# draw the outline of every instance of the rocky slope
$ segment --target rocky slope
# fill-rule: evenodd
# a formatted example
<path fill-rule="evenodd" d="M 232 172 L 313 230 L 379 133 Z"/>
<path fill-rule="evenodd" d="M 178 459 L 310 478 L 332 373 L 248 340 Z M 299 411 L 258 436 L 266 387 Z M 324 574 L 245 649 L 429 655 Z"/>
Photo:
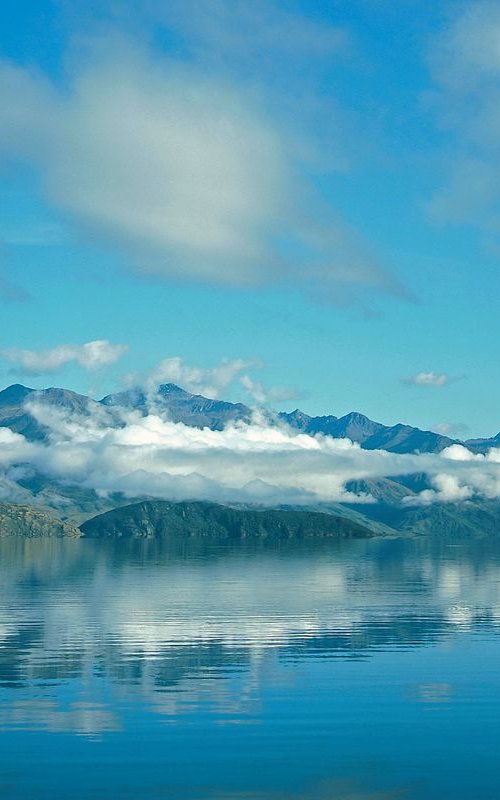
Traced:
<path fill-rule="evenodd" d="M 77 538 L 81 536 L 81 532 L 76 527 L 52 517 L 49 515 L 30 506 L 0 503 L 0 538 L 13 536 L 18 537 L 30 538 L 53 537 L 62 538 L 66 537 Z"/>

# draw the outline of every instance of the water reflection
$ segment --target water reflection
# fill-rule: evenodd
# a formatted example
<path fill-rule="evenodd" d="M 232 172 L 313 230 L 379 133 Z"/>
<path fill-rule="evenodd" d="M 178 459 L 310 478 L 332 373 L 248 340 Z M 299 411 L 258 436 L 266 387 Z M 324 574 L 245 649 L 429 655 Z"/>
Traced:
<path fill-rule="evenodd" d="M 429 785 L 421 789 L 410 766 L 416 752 L 431 770 L 445 730 L 457 737 L 451 713 L 470 724 L 470 714 L 475 713 L 485 738 L 498 728 L 500 678 L 496 670 L 500 613 L 500 544 L 490 541 L 456 547 L 425 541 L 307 542 L 219 544 L 205 540 L 170 542 L 119 542 L 0 539 L 0 730 L 20 735 L 19 748 L 35 734 L 37 746 L 55 736 L 112 744 L 118 736 L 123 753 L 109 756 L 125 783 L 114 797 L 170 797 L 268 800 L 318 798 L 353 800 L 434 796 Z M 143 741 L 163 760 L 166 737 L 171 751 L 169 769 L 178 782 L 132 789 L 131 766 Z M 101 782 L 91 787 L 91 773 L 60 796 L 79 798 L 106 796 Z M 342 776 L 363 773 L 375 763 L 385 765 L 387 781 L 366 786 Z M 204 786 L 190 786 L 191 774 L 181 743 L 190 752 L 194 745 Z M 466 798 L 467 776 L 462 775 L 453 796 Z M 391 750 L 407 768 L 386 768 Z M 210 728 L 209 756 L 198 748 Z M 28 790 L 10 789 L 12 798 L 31 797 Z M 489 783 L 483 794 L 476 778 L 474 797 L 488 797 Z M 428 732 L 429 718 L 445 727 Z M 218 772 L 210 789 L 211 763 Z M 229 785 L 220 785 L 221 769 Z M 444 787 L 435 781 L 435 797 Z"/>
<path fill-rule="evenodd" d="M 257 711 L 262 673 L 272 663 L 278 676 L 280 664 L 311 658 L 366 659 L 380 650 L 414 648 L 442 641 L 461 630 L 492 629 L 500 619 L 500 551 L 490 544 L 488 553 L 448 547 L 445 560 L 441 552 L 407 542 L 352 543 L 305 545 L 222 547 L 201 540 L 166 544 L 146 542 L 63 542 L 55 540 L 5 540 L 1 542 L 0 687 L 21 689 L 53 686 L 77 679 L 84 694 L 90 680 L 101 678 L 143 697 L 152 711 L 171 717 L 209 703 L 215 712 L 235 715 Z M 90 733 L 117 728 L 116 714 L 80 699 L 63 712 L 54 707 L 54 701 L 42 697 L 32 706 L 13 697 L 0 713 L 0 725 L 22 725 Z M 427 686 L 419 692 L 432 700 L 450 693 L 449 688 Z M 235 693 L 228 676 L 240 675 Z"/>
<path fill-rule="evenodd" d="M 280 792 L 264 793 L 240 793 L 219 795 L 217 800 L 402 800 L 409 795 L 406 789 L 385 792 L 364 792 L 355 781 L 347 779 L 322 782 L 309 788 L 305 793 L 289 793 L 284 794 Z"/>

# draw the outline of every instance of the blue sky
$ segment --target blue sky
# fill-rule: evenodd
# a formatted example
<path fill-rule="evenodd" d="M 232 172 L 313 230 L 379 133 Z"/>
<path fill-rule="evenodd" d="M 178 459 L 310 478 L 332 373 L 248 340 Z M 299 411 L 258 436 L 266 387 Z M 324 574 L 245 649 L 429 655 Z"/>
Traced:
<path fill-rule="evenodd" d="M 244 3 L 239 0 L 93 3 L 4 0 L 0 10 L 0 242 L 0 382 L 65 386 L 99 395 L 119 388 L 125 375 L 149 375 L 164 358 L 180 357 L 183 368 L 211 369 L 224 359 L 246 363 L 244 367 L 281 407 L 339 415 L 355 409 L 386 423 L 401 421 L 469 436 L 496 433 L 500 428 L 497 358 L 499 272 L 500 138 L 500 6 L 490 2 L 428 4 L 379 0 Z M 77 348 L 95 339 L 129 348 L 111 351 L 98 370 Z M 220 387 L 224 396 L 249 400 L 239 379 Z"/>

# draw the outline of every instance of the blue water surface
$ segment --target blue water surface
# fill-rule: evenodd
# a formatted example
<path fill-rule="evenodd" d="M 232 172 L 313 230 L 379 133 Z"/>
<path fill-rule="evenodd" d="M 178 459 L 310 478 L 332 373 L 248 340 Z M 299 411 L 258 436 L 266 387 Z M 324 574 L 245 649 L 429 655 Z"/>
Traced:
<path fill-rule="evenodd" d="M 457 545 L 431 540 L 380 540 L 344 542 L 218 543 L 203 539 L 172 542 L 138 541 L 119 542 L 3 539 L 0 544 L 0 797 L 10 800 L 113 800 L 178 798 L 188 800 L 407 800 L 496 800 L 500 795 L 500 543 L 488 539 Z"/>

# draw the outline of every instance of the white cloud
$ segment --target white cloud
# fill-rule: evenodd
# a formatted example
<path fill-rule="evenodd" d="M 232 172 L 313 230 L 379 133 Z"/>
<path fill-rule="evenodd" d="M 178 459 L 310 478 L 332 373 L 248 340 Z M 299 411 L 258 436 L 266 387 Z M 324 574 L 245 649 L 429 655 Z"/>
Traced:
<path fill-rule="evenodd" d="M 290 177 L 282 154 L 277 130 L 259 111 L 253 99 L 242 97 L 229 86 L 172 63 L 163 64 L 137 48 L 123 43 L 106 44 L 106 56 L 99 47 L 75 78 L 70 96 L 65 99 L 35 76 L 3 66 L 0 77 L 3 95 L 9 97 L 10 115 L 3 123 L 3 133 L 24 158 L 34 159 L 44 175 L 46 191 L 54 203 L 93 230 L 131 249 L 146 271 L 239 285 L 263 281 L 271 266 L 264 229 L 270 220 L 277 224 L 286 200 Z M 34 139 L 17 141 L 17 125 L 28 125 Z M 33 107 L 27 102 L 39 98 Z"/>
<path fill-rule="evenodd" d="M 198 64 L 175 62 L 110 34 L 105 41 L 95 40 L 80 57 L 63 93 L 42 75 L 4 63 L 0 65 L 0 88 L 4 110 L 0 124 L 0 151 L 30 164 L 39 172 L 44 190 L 51 203 L 83 230 L 120 249 L 137 270 L 168 278 L 180 278 L 246 288 L 273 283 L 305 286 L 325 299 L 343 301 L 364 292 L 382 291 L 402 296 L 404 289 L 379 263 L 361 237 L 316 198 L 304 164 L 308 160 L 309 134 L 299 131 L 275 114 L 264 84 L 252 87 L 245 81 L 230 83 L 228 69 L 217 73 Z"/>
<path fill-rule="evenodd" d="M 256 402 L 259 405 L 264 405 L 283 402 L 297 398 L 299 393 L 295 390 L 278 387 L 272 387 L 266 388 L 261 382 L 254 380 L 250 375 L 246 374 L 241 376 L 240 383 L 252 401 Z"/>
<path fill-rule="evenodd" d="M 327 57 L 343 55 L 350 49 L 350 36 L 346 28 L 327 23 L 325 19 L 318 23 L 312 18 L 288 11 L 268 0 L 256 0 L 251 4 L 243 0 L 192 0 L 188 3 L 178 0 L 173 0 L 169 4 L 157 3 L 150 4 L 157 19 L 162 19 L 183 33 L 190 48 L 198 51 L 206 59 L 230 59 L 232 64 L 255 63 L 264 50 L 269 56 L 264 68 L 270 71 L 288 67 L 279 60 L 281 53 L 306 62 L 311 60 L 318 61 Z"/>
<path fill-rule="evenodd" d="M 483 86 L 485 80 L 492 79 L 495 83 L 500 70 L 500 50 L 498 33 L 500 25 L 500 8 L 494 0 L 478 0 L 477 2 L 461 4 L 445 29 L 436 39 L 435 46 L 430 55 L 431 65 L 440 84 L 450 92 L 461 94 L 474 92 Z"/>
<path fill-rule="evenodd" d="M 222 390 L 229 386 L 245 370 L 251 367 L 260 365 L 258 363 L 241 359 L 222 359 L 220 363 L 212 368 L 202 368 L 188 365 L 179 357 L 172 357 L 162 360 L 142 381 L 150 390 L 155 391 L 161 383 L 173 383 L 194 394 L 201 394 L 213 398 L 218 398 Z"/>
<path fill-rule="evenodd" d="M 69 344 L 64 344 L 49 349 L 37 351 L 15 348 L 11 348 L 0 351 L 1 355 L 26 374 L 36 375 L 57 372 L 68 364 L 74 362 L 87 371 L 97 370 L 111 365 L 124 355 L 128 348 L 124 345 L 114 344 L 108 340 L 94 340 L 81 345 Z"/>
<path fill-rule="evenodd" d="M 446 132 L 448 152 L 445 161 L 445 176 L 442 187 L 434 194 L 428 205 L 429 212 L 435 219 L 445 222 L 472 224 L 497 237 L 500 223 L 500 18 L 500 5 L 496 2 L 479 2 L 459 4 L 447 27 L 435 38 L 430 54 L 430 65 L 436 88 L 428 94 L 428 106 L 436 113 L 441 129 Z"/>
<path fill-rule="evenodd" d="M 464 437 L 469 430 L 468 426 L 464 423 L 458 422 L 444 422 L 442 423 L 438 423 L 432 426 L 432 430 L 445 436 L 454 437 Z"/>
<path fill-rule="evenodd" d="M 403 383 L 427 387 L 441 387 L 449 383 L 451 379 L 449 375 L 445 374 L 440 374 L 431 371 L 427 372 L 420 372 L 410 377 L 403 379 Z"/>
<path fill-rule="evenodd" d="M 460 446 L 453 446 L 438 454 L 395 454 L 384 451 L 365 451 L 347 439 L 336 440 L 322 435 L 312 436 L 292 432 L 256 418 L 249 424 L 233 424 L 221 431 L 203 430 L 173 423 L 155 413 L 143 417 L 137 413 L 123 412 L 119 428 L 115 415 L 104 408 L 86 415 L 73 415 L 34 401 L 28 404 L 29 411 L 51 431 L 46 443 L 29 443 L 20 435 L 0 428 L 0 473 L 5 488 L 12 482 L 13 468 L 23 465 L 56 479 L 77 483 L 103 494 L 119 490 L 131 497 L 145 495 L 172 500 L 206 499 L 218 502 L 256 502 L 268 505 L 279 503 L 309 504 L 319 502 L 371 502 L 371 497 L 349 494 L 344 487 L 347 481 L 420 473 L 428 474 L 433 487 L 411 501 L 425 504 L 439 500 L 456 501 L 475 497 L 500 498 L 500 450 L 491 449 L 487 455 L 475 454 Z"/>
<path fill-rule="evenodd" d="M 125 376 L 125 383 L 130 387 L 139 386 L 147 390 L 151 401 L 151 411 L 155 408 L 157 388 L 160 384 L 173 383 L 193 394 L 200 394 L 213 399 L 219 398 L 224 390 L 234 387 L 238 395 L 243 390 L 248 402 L 263 405 L 283 402 L 297 397 L 297 391 L 278 387 L 267 388 L 248 374 L 248 370 L 261 369 L 266 365 L 258 359 L 222 359 L 215 367 L 203 368 L 187 364 L 180 356 L 165 358 L 148 373 L 131 373 Z"/>
<path fill-rule="evenodd" d="M 29 461 L 36 452 L 36 447 L 28 442 L 21 434 L 16 433 L 5 427 L 0 427 L 0 468 L 5 471 L 17 464 L 22 464 Z M 10 478 L 10 471 L 9 474 L 4 473 L 4 476 Z"/>
<path fill-rule="evenodd" d="M 484 460 L 484 456 L 481 454 L 474 454 L 465 447 L 458 444 L 454 444 L 443 450 L 441 456 L 452 461 L 460 461 L 464 462 L 471 461 L 480 461 Z"/>
<path fill-rule="evenodd" d="M 40 447 L 33 461 L 35 467 L 56 477 L 61 476 L 92 486 L 100 491 L 124 491 L 132 495 L 143 494 L 177 498 L 200 497 L 211 499 L 251 499 L 275 503 L 277 498 L 313 499 L 318 496 L 343 495 L 341 474 L 334 476 L 326 470 L 322 451 L 338 453 L 341 461 L 353 446 L 348 442 L 330 440 L 324 444 L 317 439 L 301 435 L 294 437 L 279 429 L 256 424 L 231 426 L 220 432 L 193 428 L 169 422 L 152 413 L 147 417 L 131 414 L 124 416 L 125 426 L 119 429 L 107 427 L 96 417 L 75 418 L 52 408 L 30 403 L 30 411 L 52 431 L 50 445 Z"/>
<path fill-rule="evenodd" d="M 429 472 L 430 478 L 434 488 L 422 491 L 416 498 L 407 498 L 402 502 L 425 505 L 436 501 L 451 502 L 458 502 L 470 499 L 477 496 L 489 499 L 500 499 L 500 449 L 492 448 L 485 454 L 474 454 L 462 445 L 452 445 L 441 452 L 438 460 Z"/>

